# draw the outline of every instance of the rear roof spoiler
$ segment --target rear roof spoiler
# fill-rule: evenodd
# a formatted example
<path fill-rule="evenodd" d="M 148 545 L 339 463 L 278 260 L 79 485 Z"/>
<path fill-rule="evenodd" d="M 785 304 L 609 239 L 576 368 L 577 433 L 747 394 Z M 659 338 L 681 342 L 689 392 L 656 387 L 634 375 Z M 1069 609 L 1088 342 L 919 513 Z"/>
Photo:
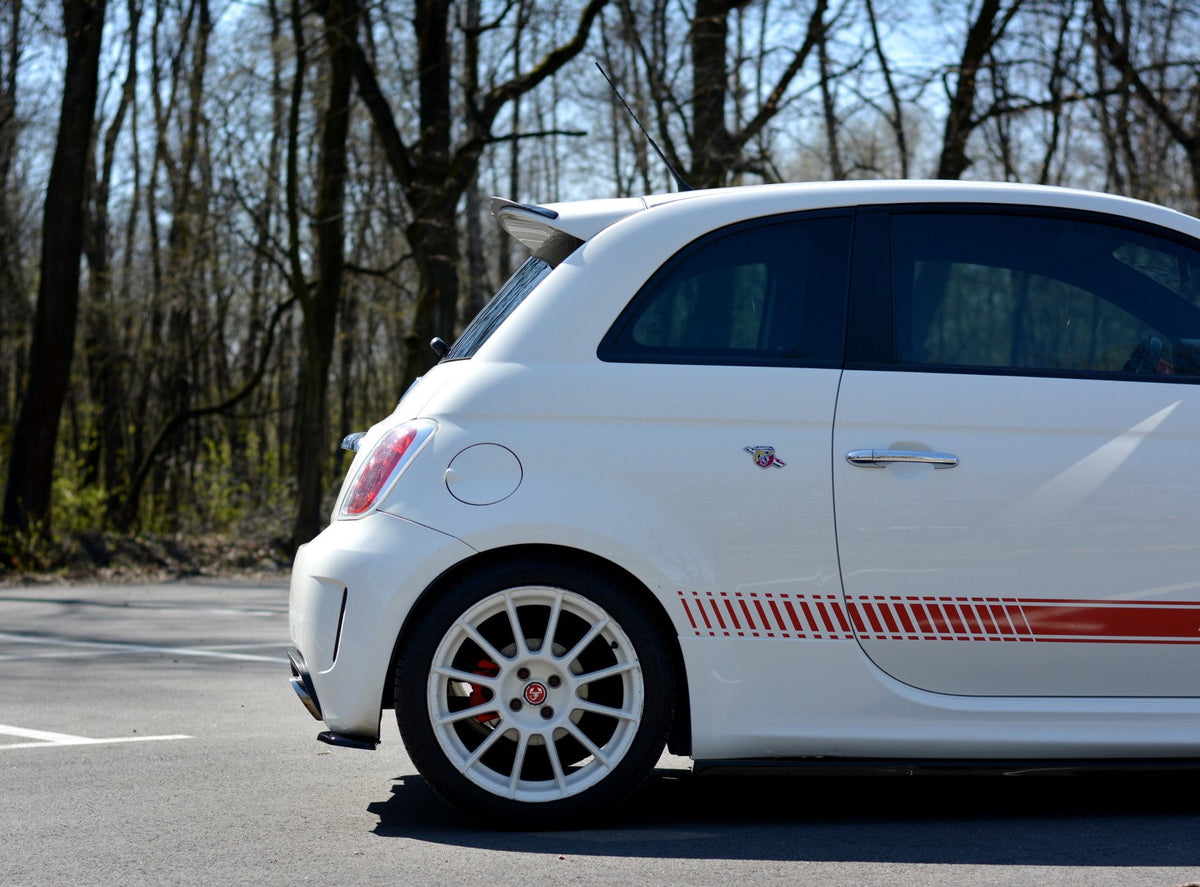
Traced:
<path fill-rule="evenodd" d="M 492 215 L 506 232 L 534 252 L 562 234 L 583 243 L 613 223 L 646 207 L 646 203 L 638 198 L 626 198 L 582 201 L 546 206 L 522 204 L 494 196 L 489 204 Z"/>

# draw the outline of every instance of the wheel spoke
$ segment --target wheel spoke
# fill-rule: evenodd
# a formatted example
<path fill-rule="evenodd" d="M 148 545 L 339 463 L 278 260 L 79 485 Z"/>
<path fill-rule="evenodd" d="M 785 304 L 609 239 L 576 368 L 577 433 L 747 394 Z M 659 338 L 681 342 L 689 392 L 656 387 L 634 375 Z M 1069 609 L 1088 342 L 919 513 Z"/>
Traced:
<path fill-rule="evenodd" d="M 574 661 L 578 656 L 600 633 L 608 625 L 609 619 L 606 617 L 596 622 L 580 641 L 575 644 L 573 648 L 560 658 L 560 660 L 569 663 Z"/>
<path fill-rule="evenodd" d="M 631 711 L 605 706 L 583 699 L 576 699 L 571 709 L 588 712 L 615 719 L 636 722 L 640 717 Z"/>
<path fill-rule="evenodd" d="M 449 680 L 470 684 L 486 688 L 496 693 L 499 691 L 501 680 L 497 677 L 490 677 L 486 675 L 474 672 L 468 672 L 458 669 L 441 666 L 433 666 L 431 670 L 436 674 Z"/>
<path fill-rule="evenodd" d="M 460 768 L 464 773 L 474 767 L 480 760 L 486 752 L 500 740 L 504 733 L 504 729 L 496 729 L 491 732 L 476 748 L 473 752 L 463 763 Z"/>
<path fill-rule="evenodd" d="M 545 631 L 542 646 L 542 653 L 553 656 L 553 643 L 560 615 L 562 610 L 563 592 L 560 590 L 556 592 L 554 601 L 551 606 L 551 610 Z"/>
<path fill-rule="evenodd" d="M 516 797 L 520 781 L 520 775 L 523 769 L 530 736 L 525 731 L 518 731 L 518 740 L 508 784 L 508 795 L 511 799 Z"/>
<path fill-rule="evenodd" d="M 481 648 L 487 657 L 493 662 L 498 663 L 507 661 L 508 657 L 504 657 L 486 638 L 484 638 L 474 626 L 460 619 L 455 623 L 465 634 Z"/>
<path fill-rule="evenodd" d="M 460 721 L 486 714 L 496 714 L 502 719 L 504 714 L 494 698 L 482 704 L 458 711 L 443 713 L 432 718 L 433 726 L 440 728 Z"/>
<path fill-rule="evenodd" d="M 504 598 L 505 607 L 516 648 L 514 658 L 519 659 L 523 658 L 529 654 L 528 646 L 511 593 L 505 593 Z"/>
<path fill-rule="evenodd" d="M 582 744 L 595 760 L 601 763 L 607 768 L 611 767 L 611 762 L 600 747 L 597 746 L 575 723 L 568 721 L 564 726 L 572 737 Z"/>
<path fill-rule="evenodd" d="M 555 782 L 560 792 L 565 792 L 566 788 L 566 780 L 564 771 L 557 747 L 554 741 L 553 734 L 553 730 L 542 734 Z"/>
<path fill-rule="evenodd" d="M 577 682 L 582 685 L 602 680 L 606 678 L 638 670 L 640 667 L 637 662 L 623 662 L 592 672 L 586 672 L 575 676 Z"/>

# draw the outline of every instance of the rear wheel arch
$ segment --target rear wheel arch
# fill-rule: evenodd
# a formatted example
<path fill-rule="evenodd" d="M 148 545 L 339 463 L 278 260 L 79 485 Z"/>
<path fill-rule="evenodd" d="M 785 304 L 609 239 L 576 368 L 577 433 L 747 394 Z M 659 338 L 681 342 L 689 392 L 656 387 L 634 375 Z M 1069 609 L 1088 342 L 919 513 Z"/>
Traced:
<path fill-rule="evenodd" d="M 410 610 L 395 641 L 384 686 L 382 709 L 394 708 L 394 688 L 392 680 L 401 651 L 446 590 L 501 566 L 553 564 L 590 571 L 633 595 L 653 620 L 656 629 L 667 646 L 675 677 L 676 698 L 674 719 L 667 746 L 673 754 L 688 756 L 691 750 L 690 696 L 688 678 L 676 628 L 658 597 L 635 575 L 613 562 L 586 551 L 553 545 L 521 545 L 488 550 L 458 563 L 443 573 L 426 588 Z"/>

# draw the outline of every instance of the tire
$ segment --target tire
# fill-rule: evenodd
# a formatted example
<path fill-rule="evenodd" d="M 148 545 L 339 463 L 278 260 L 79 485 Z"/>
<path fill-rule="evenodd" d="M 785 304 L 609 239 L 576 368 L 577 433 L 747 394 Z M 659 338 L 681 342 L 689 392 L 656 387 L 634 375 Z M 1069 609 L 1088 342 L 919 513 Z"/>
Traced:
<path fill-rule="evenodd" d="M 484 824 L 502 828 L 577 825 L 593 821 L 624 803 L 646 779 L 663 750 L 674 712 L 675 678 L 666 643 L 645 608 L 628 589 L 575 565 L 549 561 L 495 567 L 445 591 L 402 647 L 395 672 L 395 706 L 400 733 L 418 771 L 441 797 Z"/>

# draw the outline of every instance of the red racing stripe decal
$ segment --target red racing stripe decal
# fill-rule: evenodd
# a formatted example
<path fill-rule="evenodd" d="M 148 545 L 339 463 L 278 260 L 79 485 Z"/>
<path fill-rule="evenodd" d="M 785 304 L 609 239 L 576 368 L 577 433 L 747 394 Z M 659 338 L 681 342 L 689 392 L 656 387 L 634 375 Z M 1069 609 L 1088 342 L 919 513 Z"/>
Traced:
<path fill-rule="evenodd" d="M 890 640 L 919 641 L 1200 644 L 1200 602 L 1148 601 L 1101 601 L 996 597 L 874 596 L 740 592 L 735 594 L 679 590 L 678 594 L 685 618 L 695 636 L 725 636 L 874 641 Z"/>
<path fill-rule="evenodd" d="M 1022 604 L 1022 610 L 1034 636 L 1041 640 L 1050 639 L 1072 640 L 1108 637 L 1129 639 L 1178 641 L 1189 636 L 1192 641 L 1200 640 L 1200 611 L 1178 606 L 1135 603 L 1117 605 L 1082 602 L 1027 601 Z"/>
<path fill-rule="evenodd" d="M 697 624 L 688 605 L 686 598 L 681 596 L 681 603 L 693 630 L 697 630 L 698 628 Z"/>
<path fill-rule="evenodd" d="M 753 602 L 762 623 L 770 629 L 773 627 L 760 601 L 756 599 Z M 773 632 L 769 630 L 768 632 L 768 636 L 773 636 Z"/>
<path fill-rule="evenodd" d="M 802 627 L 799 619 L 791 601 L 785 601 L 784 604 L 785 608 L 789 614 L 794 630 L 798 633 L 802 631 Z"/>

